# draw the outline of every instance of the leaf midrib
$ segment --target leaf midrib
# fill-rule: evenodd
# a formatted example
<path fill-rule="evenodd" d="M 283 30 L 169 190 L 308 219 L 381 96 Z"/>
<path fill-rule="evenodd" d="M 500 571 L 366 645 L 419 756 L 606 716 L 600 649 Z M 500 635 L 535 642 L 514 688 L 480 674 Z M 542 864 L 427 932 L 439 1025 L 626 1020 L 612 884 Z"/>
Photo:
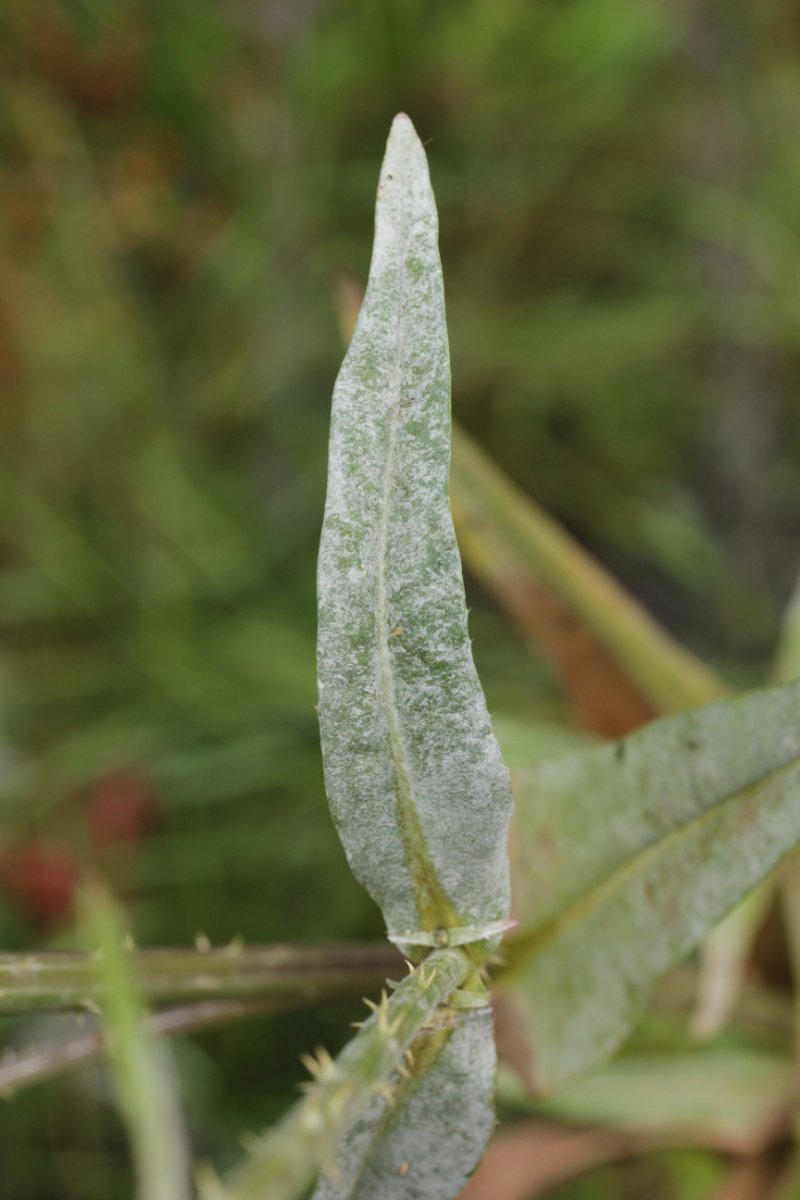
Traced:
<path fill-rule="evenodd" d="M 569 903 L 561 912 L 544 923 L 508 941 L 505 946 L 507 965 L 503 973 L 511 975 L 529 960 L 581 922 L 595 908 L 645 870 L 661 855 L 668 853 L 671 848 L 723 815 L 725 811 L 739 802 L 744 803 L 750 793 L 756 793 L 772 781 L 800 766 L 800 754 L 795 754 L 789 761 L 759 777 L 756 781 L 738 789 L 675 828 L 669 834 L 639 851 L 627 861 L 601 878 L 577 899 Z"/>
<path fill-rule="evenodd" d="M 403 206 L 399 234 L 397 314 L 394 361 L 390 385 L 391 413 L 377 542 L 376 605 L 380 692 L 387 721 L 399 828 L 414 889 L 421 930 L 458 925 L 455 913 L 443 891 L 428 853 L 415 802 L 408 759 L 396 697 L 394 670 L 390 648 L 388 592 L 386 574 L 391 499 L 396 473 L 396 454 L 399 435 L 406 319 L 406 258 L 408 242 L 408 218 Z"/>

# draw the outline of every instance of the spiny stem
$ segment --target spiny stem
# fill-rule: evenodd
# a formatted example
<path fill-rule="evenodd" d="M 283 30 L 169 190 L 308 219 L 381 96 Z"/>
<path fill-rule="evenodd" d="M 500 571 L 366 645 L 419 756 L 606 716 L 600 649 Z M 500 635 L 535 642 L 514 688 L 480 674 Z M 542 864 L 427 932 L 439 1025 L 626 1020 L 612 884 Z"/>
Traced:
<path fill-rule="evenodd" d="M 384 995 L 372 1015 L 334 1062 L 321 1055 L 313 1066 L 316 1078 L 304 1098 L 289 1111 L 279 1124 L 250 1149 L 250 1158 L 223 1186 L 212 1175 L 201 1179 L 201 1196 L 207 1200 L 291 1200 L 306 1189 L 323 1165 L 331 1161 L 340 1138 L 403 1062 L 403 1058 L 420 1029 L 454 990 L 462 985 L 473 967 L 462 949 L 452 948 L 432 952 L 424 963 L 403 980 L 389 999 Z"/>
<path fill-rule="evenodd" d="M 58 1076 L 103 1057 L 105 1050 L 104 1035 L 97 1028 L 62 1036 L 49 1043 L 6 1051 L 0 1058 L 0 1098 L 7 1098 L 25 1088 Z M 261 1016 L 294 1005 L 290 996 L 270 1000 L 224 999 L 190 1003 L 151 1014 L 145 1019 L 149 1028 L 158 1035 L 181 1035 L 214 1025 Z M 742 1029 L 768 1033 L 787 1040 L 791 1027 L 791 1004 L 781 996 L 751 989 L 746 986 L 740 994 L 734 1020 Z M 659 1011 L 684 1015 L 692 1009 L 696 991 L 696 977 L 693 971 L 674 971 L 659 983 L 653 995 L 653 1005 Z"/>
<path fill-rule="evenodd" d="M 294 1004 L 376 990 L 403 959 L 387 945 L 339 945 L 244 947 L 235 943 L 227 947 L 204 950 L 156 949 L 135 951 L 130 955 L 138 987 L 148 1006 L 212 999 L 280 1000 Z M 0 1014 L 48 1010 L 95 1009 L 104 987 L 97 961 L 89 954 L 71 952 L 49 952 L 34 954 L 0 954 Z"/>

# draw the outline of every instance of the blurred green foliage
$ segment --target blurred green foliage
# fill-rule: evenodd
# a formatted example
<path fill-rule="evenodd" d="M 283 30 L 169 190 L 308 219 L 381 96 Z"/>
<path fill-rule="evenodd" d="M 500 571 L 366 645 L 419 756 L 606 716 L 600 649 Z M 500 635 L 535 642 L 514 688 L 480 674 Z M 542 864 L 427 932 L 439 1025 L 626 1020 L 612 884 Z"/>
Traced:
<path fill-rule="evenodd" d="M 800 18 L 789 0 L 400 0 L 172 0 L 7 0 L 0 10 L 0 498 L 0 781 L 0 943 L 9 948 L 70 939 L 71 872 L 93 861 L 126 899 L 138 939 L 149 943 L 242 937 L 262 941 L 379 935 L 378 916 L 350 876 L 324 804 L 314 708 L 314 563 L 322 508 L 330 392 L 342 350 L 335 297 L 366 278 L 377 167 L 392 114 L 407 109 L 426 142 L 440 208 L 457 414 L 504 468 L 609 564 L 674 631 L 742 683 L 762 673 L 800 556 L 797 255 L 800 248 Z M 125 1196 L 118 1130 L 88 1075 L 28 1095 L 0 1113 L 0 1143 L 14 1149 L 0 1180 L 1 1200 Z M 182 1048 L 197 1144 L 231 1156 L 234 1130 L 273 1118 L 290 1095 L 298 1049 L 341 1028 L 342 1009 L 220 1030 Z M 472 591 L 475 654 L 493 709 L 557 718 L 564 708 L 548 669 L 528 656 L 486 599 Z M 695 1195 L 691 1182 L 671 1160 L 647 1195 Z"/>

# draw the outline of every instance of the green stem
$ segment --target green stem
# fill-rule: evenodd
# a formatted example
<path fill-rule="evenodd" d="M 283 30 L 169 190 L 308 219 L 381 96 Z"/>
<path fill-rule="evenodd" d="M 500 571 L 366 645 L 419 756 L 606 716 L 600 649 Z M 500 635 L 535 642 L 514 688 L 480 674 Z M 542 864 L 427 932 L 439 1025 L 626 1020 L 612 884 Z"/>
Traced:
<path fill-rule="evenodd" d="M 319 1062 L 315 1080 L 306 1094 L 251 1152 L 248 1161 L 231 1176 L 224 1187 L 210 1175 L 200 1181 L 203 1200 L 292 1200 L 311 1184 L 321 1168 L 333 1161 L 338 1141 L 402 1062 L 404 1054 L 437 1007 L 464 982 L 473 967 L 462 949 L 453 948 L 435 951 L 399 985 L 390 998 L 383 997 L 381 1005 L 334 1061 L 325 1059 Z"/>
<path fill-rule="evenodd" d="M 783 911 L 790 962 L 795 982 L 793 997 L 793 1029 L 796 1057 L 800 1059 L 800 860 L 795 853 L 784 862 L 781 873 Z"/>
<path fill-rule="evenodd" d="M 78 897 L 79 929 L 89 948 L 99 947 L 98 961 L 104 980 L 102 1020 L 106 1031 L 111 1082 L 130 1145 L 137 1200 L 191 1200 L 191 1170 L 188 1138 L 181 1110 L 174 1066 L 169 1054 L 145 1025 L 145 1012 L 124 941 L 125 929 L 121 911 L 100 883 L 93 881 L 85 883 Z"/>
<path fill-rule="evenodd" d="M 26 1088 L 59 1076 L 102 1058 L 107 1050 L 102 1030 L 96 1029 L 89 1032 L 72 1034 L 47 1043 L 5 1052 L 0 1063 L 0 1098 L 7 1098 Z M 273 1000 L 210 1000 L 166 1009 L 146 1016 L 146 1025 L 155 1035 L 170 1036 L 189 1034 L 198 1030 L 234 1021 L 258 1017 L 287 1008 L 290 998 Z M 733 1023 L 747 1033 L 767 1034 L 784 1042 L 790 1039 L 792 1024 L 792 1002 L 782 995 L 750 987 L 745 983 L 738 997 Z M 686 1016 L 694 1004 L 697 983 L 694 970 L 674 970 L 657 985 L 652 1000 L 654 1009 L 669 1015 Z"/>
<path fill-rule="evenodd" d="M 504 600 L 512 582 L 541 583 L 569 605 L 657 712 L 671 712 L 699 706 L 725 695 L 728 690 L 712 671 L 670 636 L 603 568 L 525 494 L 511 483 L 462 429 L 454 427 L 451 496 L 461 550 L 467 564 L 494 593 Z"/>
<path fill-rule="evenodd" d="M 141 994 L 149 1006 L 210 999 L 242 999 L 279 1001 L 294 1004 L 377 990 L 401 960 L 397 952 L 386 944 L 246 947 L 233 944 L 227 947 L 202 950 L 149 949 L 132 952 L 131 961 Z M 104 980 L 92 955 L 68 951 L 31 954 L 0 954 L 0 1015 L 31 1011 L 95 1008 L 103 996 Z"/>

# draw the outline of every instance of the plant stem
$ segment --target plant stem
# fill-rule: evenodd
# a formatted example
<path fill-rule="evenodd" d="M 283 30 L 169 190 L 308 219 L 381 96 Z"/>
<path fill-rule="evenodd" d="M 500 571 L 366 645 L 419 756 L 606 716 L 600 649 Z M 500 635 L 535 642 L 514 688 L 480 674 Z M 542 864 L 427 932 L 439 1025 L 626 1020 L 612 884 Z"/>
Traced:
<path fill-rule="evenodd" d="M 108 1045 L 110 1077 L 129 1143 L 135 1179 L 137 1200 L 191 1200 L 191 1173 L 189 1143 L 179 1100 L 175 1068 L 168 1050 L 145 1024 L 145 1012 L 125 943 L 125 928 L 121 911 L 101 884 L 93 881 L 85 883 L 78 897 L 79 929 L 88 947 L 100 946 L 99 965 L 104 983 L 102 1016 Z"/>
<path fill-rule="evenodd" d="M 284 1000 L 295 1004 L 377 989 L 401 961 L 399 954 L 386 944 L 244 947 L 234 943 L 227 947 L 204 950 L 149 949 L 132 952 L 131 960 L 142 996 L 149 1006 L 210 999 Z M 105 986 L 96 960 L 89 954 L 56 951 L 34 954 L 0 954 L 0 1015 L 45 1010 L 95 1009 Z"/>
<path fill-rule="evenodd" d="M 96 1028 L 17 1050 L 7 1050 L 0 1060 L 0 1097 L 7 1099 L 22 1089 L 59 1076 L 104 1057 L 107 1049 L 107 1039 L 102 1029 Z M 146 1015 L 144 1025 L 148 1032 L 160 1036 L 185 1034 L 231 1021 L 260 1016 L 287 1007 L 283 1001 L 210 1000 L 197 1004 L 189 1004 Z"/>
<path fill-rule="evenodd" d="M 0 1062 L 0 1097 L 7 1098 L 25 1088 L 59 1076 L 103 1057 L 106 1049 L 105 1038 L 100 1029 L 61 1036 L 52 1042 L 7 1051 Z M 146 1023 L 153 1033 L 168 1036 L 185 1034 L 227 1022 L 258 1017 L 295 1006 L 290 996 L 273 999 L 222 999 L 190 1003 L 147 1015 Z M 788 1041 L 791 1030 L 791 1002 L 781 996 L 745 986 L 740 993 L 733 1021 L 748 1032 L 767 1033 Z M 658 1011 L 684 1015 L 693 1007 L 696 989 L 695 972 L 676 970 L 663 979 L 654 991 L 653 1004 Z"/>
<path fill-rule="evenodd" d="M 463 949 L 451 948 L 435 951 L 398 986 L 389 999 L 384 995 L 380 1006 L 334 1062 L 321 1054 L 315 1070 L 316 1079 L 303 1099 L 251 1150 L 249 1160 L 231 1176 L 224 1187 L 211 1175 L 201 1180 L 201 1195 L 207 1200 L 292 1200 L 312 1183 L 320 1168 L 332 1161 L 339 1139 L 359 1116 L 376 1092 L 384 1088 L 391 1074 L 401 1065 L 403 1056 L 432 1014 L 465 979 L 473 967 Z"/>
<path fill-rule="evenodd" d="M 713 671 L 677 642 L 607 572 L 524 493 L 512 484 L 463 430 L 453 428 L 452 503 L 460 544 L 467 564 L 518 621 L 520 614 L 509 602 L 511 588 L 543 586 L 569 606 L 658 713 L 675 712 L 708 703 L 728 693 Z"/>

